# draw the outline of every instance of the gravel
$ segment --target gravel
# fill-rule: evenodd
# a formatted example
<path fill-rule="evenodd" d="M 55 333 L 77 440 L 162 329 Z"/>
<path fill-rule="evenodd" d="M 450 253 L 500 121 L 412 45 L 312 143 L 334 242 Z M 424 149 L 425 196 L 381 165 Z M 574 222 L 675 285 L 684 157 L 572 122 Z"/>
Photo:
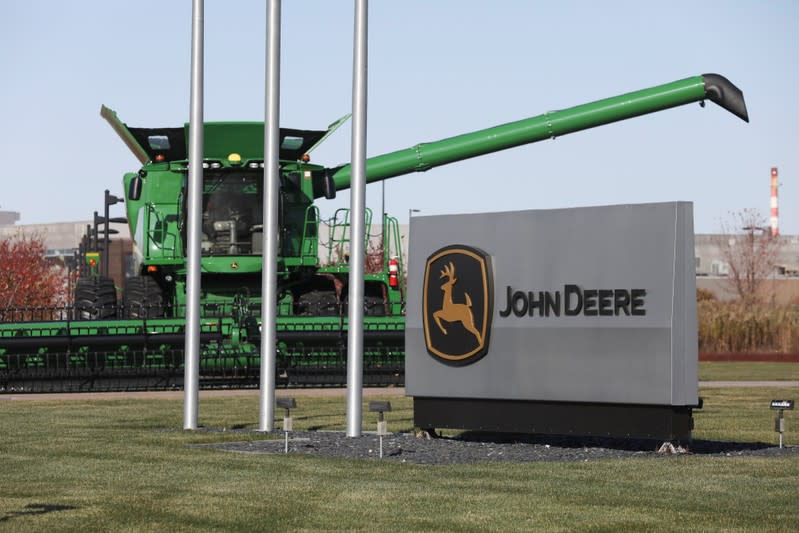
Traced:
<path fill-rule="evenodd" d="M 688 446 L 671 445 L 652 441 L 616 439 L 474 433 L 468 431 L 455 437 L 427 438 L 408 433 L 392 433 L 383 437 L 382 448 L 383 457 L 380 459 L 380 438 L 374 433 L 365 433 L 360 437 L 348 438 L 343 431 L 298 431 L 289 433 L 288 454 L 354 459 L 379 460 L 430 465 L 507 461 L 514 462 L 549 461 L 589 461 L 641 457 L 661 457 L 686 454 L 713 456 L 754 456 L 775 457 L 799 454 L 799 446 L 786 446 L 781 449 L 774 445 L 763 443 L 738 443 L 695 440 Z M 285 454 L 285 434 L 279 431 L 269 434 L 270 439 L 195 445 L 194 446 L 248 454 Z"/>

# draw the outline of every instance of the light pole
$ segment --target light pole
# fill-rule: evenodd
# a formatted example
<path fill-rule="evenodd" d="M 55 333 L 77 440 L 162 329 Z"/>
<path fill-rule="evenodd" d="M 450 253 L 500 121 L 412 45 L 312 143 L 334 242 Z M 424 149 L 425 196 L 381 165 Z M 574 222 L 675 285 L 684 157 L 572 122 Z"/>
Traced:
<path fill-rule="evenodd" d="M 411 208 L 408 211 L 409 215 L 408 220 L 408 229 L 407 233 L 406 233 L 408 237 L 405 241 L 406 248 L 405 261 L 405 272 L 408 273 L 409 262 L 409 258 L 410 240 L 409 236 L 410 232 L 410 226 L 411 220 L 413 213 L 420 213 L 422 210 Z"/>
<path fill-rule="evenodd" d="M 385 237 L 385 219 L 386 215 L 385 204 L 385 180 L 381 180 L 381 242 L 380 246 L 383 253 L 383 266 L 386 262 Z"/>
<path fill-rule="evenodd" d="M 110 245 L 110 234 L 115 234 L 119 231 L 110 228 L 110 222 L 121 223 L 127 223 L 126 217 L 119 217 L 109 218 L 109 207 L 118 203 L 123 203 L 124 199 L 111 194 L 109 190 L 105 190 L 104 203 L 104 214 L 103 221 L 105 230 L 103 240 L 103 254 L 102 267 L 104 276 L 109 278 L 109 269 L 110 255 L 109 251 Z"/>

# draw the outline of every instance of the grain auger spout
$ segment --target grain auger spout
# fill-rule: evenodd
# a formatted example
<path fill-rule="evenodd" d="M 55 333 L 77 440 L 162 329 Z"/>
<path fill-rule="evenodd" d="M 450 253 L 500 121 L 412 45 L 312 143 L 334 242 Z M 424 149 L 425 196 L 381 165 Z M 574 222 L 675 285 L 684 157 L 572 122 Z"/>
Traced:
<path fill-rule="evenodd" d="M 408 148 L 368 159 L 366 166 L 367 182 L 377 181 L 415 172 L 425 171 L 435 167 L 518 146 L 553 138 L 599 126 L 695 102 L 703 104 L 705 100 L 710 100 L 748 123 L 748 115 L 742 91 L 722 75 L 714 74 L 705 74 L 561 110 L 548 112 L 537 116 Z M 331 171 L 336 190 L 349 189 L 351 176 L 350 164 Z"/>
<path fill-rule="evenodd" d="M 706 97 L 710 100 L 748 123 L 749 119 L 742 91 L 736 86 L 723 76 L 716 74 L 709 73 L 703 75 Z"/>

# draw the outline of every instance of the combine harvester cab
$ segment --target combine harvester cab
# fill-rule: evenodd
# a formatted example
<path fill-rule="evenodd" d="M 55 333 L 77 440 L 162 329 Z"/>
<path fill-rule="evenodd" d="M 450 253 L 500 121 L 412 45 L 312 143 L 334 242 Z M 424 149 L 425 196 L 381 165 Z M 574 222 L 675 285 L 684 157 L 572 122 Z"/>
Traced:
<path fill-rule="evenodd" d="M 92 275 L 78 281 L 74 308 L 62 311 L 65 320 L 0 324 L 0 390 L 75 390 L 121 388 L 162 388 L 182 385 L 183 333 L 185 328 L 187 187 L 189 126 L 168 128 L 132 128 L 120 121 L 114 111 L 102 106 L 101 113 L 143 166 L 137 172 L 124 175 L 125 204 L 137 261 L 137 275 L 127 280 L 119 302 L 107 279 Z M 310 163 L 309 153 L 345 121 L 347 116 L 323 130 L 281 129 L 278 284 L 278 379 L 287 385 L 343 384 L 346 376 L 349 210 L 339 210 L 330 222 L 321 221 L 315 201 L 350 187 L 350 165 L 330 168 Z M 264 129 L 262 122 L 205 123 L 204 128 L 201 279 L 201 387 L 255 385 L 259 374 L 260 312 L 263 224 Z M 378 181 L 691 103 L 711 100 L 747 122 L 748 116 L 741 91 L 721 75 L 706 74 L 374 157 L 367 160 L 366 182 Z M 397 220 L 383 216 L 378 250 L 367 244 L 364 314 L 364 384 L 402 383 L 404 360 L 404 280 Z"/>

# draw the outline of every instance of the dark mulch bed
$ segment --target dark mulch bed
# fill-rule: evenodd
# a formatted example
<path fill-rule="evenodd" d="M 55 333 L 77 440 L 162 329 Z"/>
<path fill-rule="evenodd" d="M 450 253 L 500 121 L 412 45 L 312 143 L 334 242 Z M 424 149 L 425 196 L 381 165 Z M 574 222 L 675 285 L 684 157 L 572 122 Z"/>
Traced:
<path fill-rule="evenodd" d="M 782 456 L 799 454 L 799 446 L 787 446 L 781 449 L 774 445 L 763 443 L 737 443 L 695 440 L 689 445 L 665 446 L 659 451 L 663 443 L 643 440 L 478 433 L 467 432 L 454 437 L 426 439 L 409 433 L 393 433 L 382 437 L 383 460 L 419 464 L 455 464 L 504 461 L 519 462 L 542 461 L 588 461 L 642 457 L 659 457 L 687 454 L 714 456 Z M 380 460 L 380 439 L 375 433 L 364 433 L 361 437 L 349 438 L 344 432 L 326 431 L 297 431 L 289 434 L 288 454 L 342 458 Z M 197 445 L 231 452 L 261 454 L 285 454 L 285 441 L 283 432 L 275 432 L 263 440 Z"/>

